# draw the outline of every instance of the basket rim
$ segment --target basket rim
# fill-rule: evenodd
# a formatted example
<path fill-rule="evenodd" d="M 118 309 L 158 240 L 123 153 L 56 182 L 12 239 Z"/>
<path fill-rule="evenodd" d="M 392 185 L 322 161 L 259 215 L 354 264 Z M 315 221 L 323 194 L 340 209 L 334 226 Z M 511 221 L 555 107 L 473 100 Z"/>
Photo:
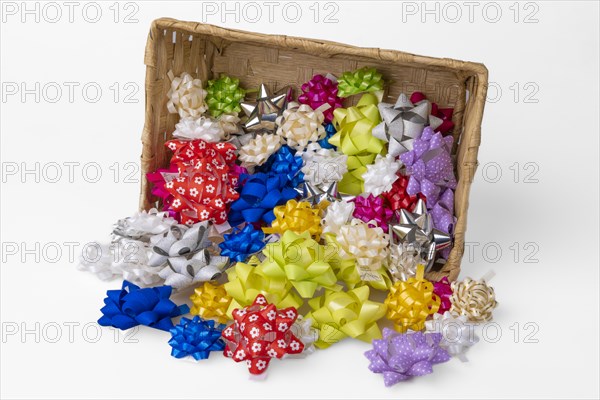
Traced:
<path fill-rule="evenodd" d="M 364 47 L 360 47 L 343 43 L 313 38 L 304 38 L 293 36 L 260 33 L 222 27 L 205 23 L 179 20 L 165 17 L 152 20 L 150 34 L 163 30 L 172 30 L 188 32 L 192 34 L 220 37 L 225 40 L 239 42 L 253 42 L 259 44 L 275 45 L 279 47 L 302 51 L 324 57 L 331 57 L 337 54 L 350 55 L 383 61 L 406 64 L 417 64 L 421 67 L 431 67 L 461 72 L 462 74 L 479 76 L 481 82 L 487 82 L 488 70 L 484 64 L 479 62 L 464 61 L 450 58 L 440 58 L 409 53 L 398 50 Z"/>

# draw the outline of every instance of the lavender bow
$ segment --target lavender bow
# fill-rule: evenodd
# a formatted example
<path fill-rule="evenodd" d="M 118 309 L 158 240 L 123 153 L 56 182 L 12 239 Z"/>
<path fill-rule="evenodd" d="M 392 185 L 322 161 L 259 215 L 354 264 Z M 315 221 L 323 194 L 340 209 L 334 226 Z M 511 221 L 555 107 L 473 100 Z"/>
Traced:
<path fill-rule="evenodd" d="M 456 188 L 456 179 L 454 175 L 452 158 L 450 153 L 454 139 L 450 136 L 444 137 L 439 133 L 435 133 L 431 127 L 426 127 L 423 132 L 422 136 L 414 141 L 414 149 L 401 155 L 400 158 L 405 165 L 407 174 L 410 175 L 407 191 L 408 195 L 415 195 L 422 192 L 427 198 L 427 204 L 429 209 L 433 208 L 437 202 L 443 188 Z"/>
<path fill-rule="evenodd" d="M 370 361 L 369 369 L 375 373 L 383 373 L 385 386 L 391 386 L 401 381 L 407 380 L 414 376 L 420 376 L 433 373 L 432 365 L 450 360 L 449 353 L 438 345 L 442 339 L 442 333 L 431 333 L 415 332 L 400 334 L 388 328 L 384 328 L 382 340 L 373 340 L 374 349 L 366 352 L 365 355 Z"/>

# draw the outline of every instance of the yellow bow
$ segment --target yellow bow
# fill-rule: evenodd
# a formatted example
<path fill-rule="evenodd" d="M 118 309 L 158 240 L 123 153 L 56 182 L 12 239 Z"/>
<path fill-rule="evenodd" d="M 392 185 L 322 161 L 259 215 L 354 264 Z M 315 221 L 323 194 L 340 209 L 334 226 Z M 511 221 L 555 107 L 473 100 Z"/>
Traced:
<path fill-rule="evenodd" d="M 214 285 L 209 282 L 204 282 L 203 285 L 196 288 L 190 298 L 193 304 L 190 313 L 193 315 L 198 315 L 205 319 L 213 319 L 222 324 L 226 323 L 229 319 L 226 314 L 232 299 L 227 293 L 223 285 Z"/>
<path fill-rule="evenodd" d="M 387 318 L 394 322 L 396 330 L 403 333 L 409 329 L 416 331 L 424 330 L 425 322 L 428 316 L 437 312 L 440 305 L 440 299 L 437 295 L 433 293 L 434 284 L 424 278 L 424 265 L 418 265 L 416 276 L 410 278 L 405 281 L 397 281 L 390 289 L 390 291 L 385 301 L 388 309 Z"/>
<path fill-rule="evenodd" d="M 322 230 L 321 221 L 323 207 L 312 208 L 310 203 L 304 201 L 298 202 L 292 199 L 288 201 L 285 205 L 278 206 L 274 208 L 275 220 L 272 221 L 271 227 L 262 228 L 264 233 L 271 234 L 276 233 L 282 235 L 287 231 L 292 231 L 298 233 L 308 232 L 315 240 L 319 241 Z"/>

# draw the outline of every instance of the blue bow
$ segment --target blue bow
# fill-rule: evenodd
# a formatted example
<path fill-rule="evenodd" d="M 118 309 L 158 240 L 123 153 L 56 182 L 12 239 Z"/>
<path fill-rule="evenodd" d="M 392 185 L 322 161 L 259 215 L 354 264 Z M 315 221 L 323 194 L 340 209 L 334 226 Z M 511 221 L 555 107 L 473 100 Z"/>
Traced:
<path fill-rule="evenodd" d="M 172 318 L 189 312 L 189 307 L 185 305 L 178 306 L 169 299 L 172 292 L 171 286 L 163 286 L 141 289 L 137 286 L 125 280 L 121 290 L 107 290 L 107 296 L 104 300 L 105 305 L 100 311 L 104 314 L 97 322 L 102 326 L 111 326 L 123 330 L 139 325 L 143 325 L 162 330 L 168 331 L 173 327 Z"/>
<path fill-rule="evenodd" d="M 179 324 L 170 329 L 172 337 L 168 343 L 172 348 L 171 355 L 176 358 L 182 358 L 187 356 L 191 356 L 196 360 L 207 359 L 211 351 L 224 351 L 225 345 L 221 337 L 221 333 L 225 325 L 216 325 L 214 320 L 202 320 L 199 316 L 195 316 L 192 320 L 184 317 L 180 320 Z"/>
<path fill-rule="evenodd" d="M 242 262 L 246 260 L 248 256 L 261 250 L 265 247 L 263 231 L 255 229 L 251 224 L 247 224 L 242 230 L 235 228 L 232 233 L 224 235 L 224 241 L 219 244 L 221 251 L 221 256 L 225 256 L 236 262 Z"/>
<path fill-rule="evenodd" d="M 232 203 L 229 215 L 229 222 L 233 227 L 244 222 L 251 223 L 262 221 L 270 223 L 274 220 L 273 207 L 284 204 L 289 200 L 296 197 L 297 192 L 293 188 L 288 185 L 288 180 L 286 176 L 282 174 L 272 174 L 258 173 L 253 175 L 247 175 L 243 174 L 240 176 L 241 188 L 237 190 L 240 194 L 239 199 Z"/>
<path fill-rule="evenodd" d="M 288 179 L 289 183 L 292 187 L 297 187 L 304 179 L 304 174 L 300 171 L 303 165 L 302 157 L 295 157 L 295 151 L 286 145 L 284 145 L 266 161 L 261 172 L 269 172 L 273 174 L 283 174 Z"/>
<path fill-rule="evenodd" d="M 322 139 L 317 142 L 322 148 L 327 149 L 334 149 L 337 148 L 333 145 L 329 143 L 329 138 L 331 138 L 336 132 L 334 125 L 331 123 L 327 123 L 325 126 L 326 136 Z"/>

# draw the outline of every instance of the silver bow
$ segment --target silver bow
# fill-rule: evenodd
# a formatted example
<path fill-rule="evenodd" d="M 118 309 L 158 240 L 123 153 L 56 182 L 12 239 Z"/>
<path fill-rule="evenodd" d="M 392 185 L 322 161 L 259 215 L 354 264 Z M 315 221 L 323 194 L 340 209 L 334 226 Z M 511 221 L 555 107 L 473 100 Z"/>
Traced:
<path fill-rule="evenodd" d="M 394 105 L 387 103 L 380 103 L 378 106 L 383 121 L 372 130 L 372 135 L 386 142 L 389 142 L 388 153 L 394 157 L 398 156 L 413 149 L 413 143 L 415 139 L 419 138 L 425 126 L 431 122 L 435 122 L 439 126 L 442 120 L 436 121 L 430 120 L 431 104 L 426 100 L 421 101 L 415 106 L 403 92 L 399 97 Z"/>
<path fill-rule="evenodd" d="M 291 87 L 283 94 L 272 96 L 265 85 L 261 84 L 259 94 L 255 103 L 241 102 L 241 108 L 247 116 L 248 120 L 244 125 L 244 129 L 251 131 L 268 131 L 274 133 L 276 126 L 276 120 L 286 108 L 288 95 L 290 95 Z"/>
<path fill-rule="evenodd" d="M 390 225 L 390 238 L 392 250 L 392 255 L 388 262 L 388 269 L 394 278 L 403 280 L 414 275 L 417 265 L 421 264 L 425 266 L 425 271 L 429 271 L 434 264 L 436 252 L 449 246 L 452 241 L 451 236 L 443 232 L 433 228 L 433 221 L 431 216 L 427 211 L 424 200 L 419 199 L 413 212 L 403 209 L 399 211 L 399 222 L 394 224 Z"/>

